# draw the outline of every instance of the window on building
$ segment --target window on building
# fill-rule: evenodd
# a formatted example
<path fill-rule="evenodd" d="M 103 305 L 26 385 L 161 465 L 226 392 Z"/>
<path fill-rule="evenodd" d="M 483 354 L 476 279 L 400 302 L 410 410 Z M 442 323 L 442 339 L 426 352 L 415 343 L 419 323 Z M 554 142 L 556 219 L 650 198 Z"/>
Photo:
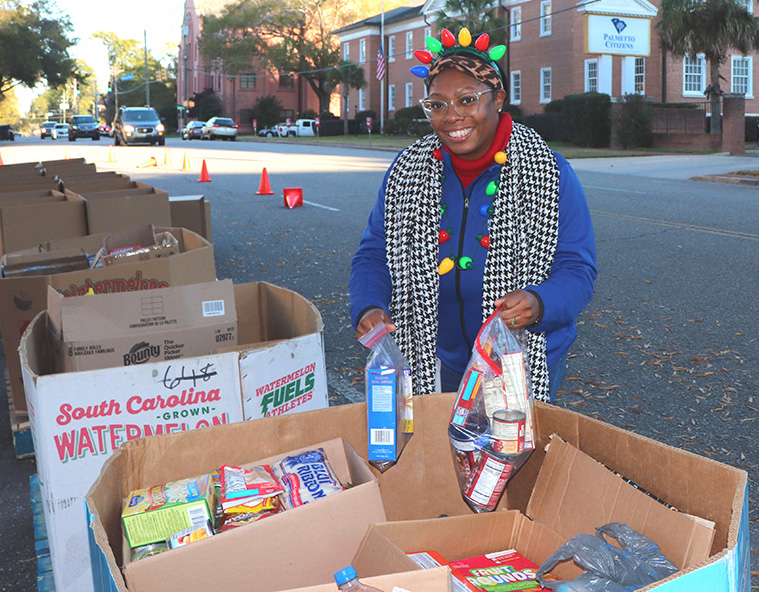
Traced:
<path fill-rule="evenodd" d="M 745 94 L 746 98 L 753 98 L 752 56 L 731 56 L 731 93 L 741 93 Z"/>
<path fill-rule="evenodd" d="M 514 7 L 511 11 L 510 41 L 517 41 L 521 39 L 521 30 L 522 18 L 521 7 Z"/>
<path fill-rule="evenodd" d="M 551 68 L 540 68 L 540 103 L 547 103 L 551 101 Z"/>
<path fill-rule="evenodd" d="M 704 54 L 698 54 L 694 57 L 688 56 L 683 57 L 683 96 L 702 96 L 706 86 L 706 62 Z"/>
<path fill-rule="evenodd" d="M 349 61 L 350 57 L 350 52 L 349 50 L 350 46 L 348 42 L 347 42 L 343 44 L 343 58 L 345 61 Z"/>
<path fill-rule="evenodd" d="M 511 104 L 521 104 L 521 71 L 512 71 L 510 83 L 511 87 Z"/>
<path fill-rule="evenodd" d="M 366 109 L 365 98 L 365 89 L 361 88 L 360 90 L 359 88 L 358 107 L 359 111 L 362 111 Z"/>
<path fill-rule="evenodd" d="M 431 27 L 425 27 L 424 30 L 424 35 L 425 39 L 430 36 L 431 36 Z"/>
<path fill-rule="evenodd" d="M 393 112 L 396 108 L 395 102 L 396 100 L 396 90 L 394 84 L 390 84 L 388 87 L 388 110 Z"/>
<path fill-rule="evenodd" d="M 359 63 L 365 63 L 366 59 L 366 39 L 360 39 L 359 42 Z"/>
<path fill-rule="evenodd" d="M 395 62 L 396 46 L 396 38 L 394 35 L 388 37 L 388 47 L 387 56 L 389 62 Z"/>
<path fill-rule="evenodd" d="M 738 4 L 741 5 L 745 6 L 749 14 L 753 15 L 753 4 L 752 0 L 738 0 Z"/>
<path fill-rule="evenodd" d="M 406 31 L 406 49 L 405 47 L 406 54 L 406 59 L 411 59 L 413 56 L 414 46 L 413 31 Z"/>
<path fill-rule="evenodd" d="M 256 77 L 251 75 L 244 75 L 240 77 L 240 88 L 244 90 L 254 90 L 256 87 Z"/>
<path fill-rule="evenodd" d="M 289 90 L 295 88 L 294 80 L 295 78 L 293 74 L 289 73 L 280 73 L 278 85 L 279 89 L 284 90 Z"/>
<path fill-rule="evenodd" d="M 551 35 L 552 30 L 551 15 L 552 11 L 551 0 L 543 0 L 540 4 L 540 36 L 546 36 Z"/>
<path fill-rule="evenodd" d="M 405 107 L 411 107 L 413 104 L 413 82 L 408 82 L 405 86 Z"/>
<path fill-rule="evenodd" d="M 589 59 L 585 61 L 584 92 L 598 92 L 598 59 Z"/>
<path fill-rule="evenodd" d="M 636 57 L 634 67 L 634 92 L 637 94 L 645 94 L 645 57 Z"/>

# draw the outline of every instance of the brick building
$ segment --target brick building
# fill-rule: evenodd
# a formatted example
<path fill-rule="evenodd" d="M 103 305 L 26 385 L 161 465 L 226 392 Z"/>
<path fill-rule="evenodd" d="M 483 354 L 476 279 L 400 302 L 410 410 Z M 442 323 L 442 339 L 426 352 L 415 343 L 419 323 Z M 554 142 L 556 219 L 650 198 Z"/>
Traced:
<path fill-rule="evenodd" d="M 243 133 L 250 132 L 252 124 L 252 110 L 258 98 L 269 95 L 277 97 L 284 106 L 281 116 L 283 120 L 288 117 L 295 119 L 308 109 L 319 110 L 318 100 L 305 79 L 295 74 L 274 74 L 258 67 L 254 59 L 250 71 L 232 76 L 218 68 L 205 65 L 199 49 L 199 39 L 202 29 L 202 16 L 219 13 L 234 0 L 185 0 L 185 7 L 178 61 L 177 84 L 178 105 L 183 105 L 196 94 L 210 88 L 220 97 L 223 107 L 222 116 L 230 117 L 237 121 Z M 187 123 L 185 118 L 180 124 Z"/>
<path fill-rule="evenodd" d="M 656 102 L 705 104 L 704 91 L 708 85 L 708 65 L 702 55 L 693 59 L 662 56 L 655 25 L 661 0 L 586 0 L 578 4 L 573 0 L 501 0 L 496 13 L 510 21 L 506 56 L 499 62 L 506 75 L 510 103 L 519 106 L 523 114 L 541 113 L 546 104 L 569 94 L 597 91 L 618 99 L 626 94 L 638 93 L 650 97 Z M 380 114 L 380 83 L 385 85 L 385 119 L 392 118 L 396 109 L 419 104 L 425 93 L 423 81 L 409 73 L 409 68 L 419 63 L 413 56 L 413 50 L 425 48 L 424 37 L 430 34 L 440 38 L 434 15 L 445 6 L 445 0 L 428 0 L 424 5 L 394 9 L 385 13 L 385 52 L 387 66 L 385 78 L 380 82 L 375 78 L 382 17 L 376 15 L 335 31 L 340 41 L 341 57 L 365 67 L 367 87 L 359 91 L 350 90 L 349 109 L 370 109 Z M 723 91 L 731 93 L 745 93 L 747 115 L 759 114 L 759 97 L 755 98 L 753 84 L 757 66 L 753 55 L 745 56 L 734 54 L 722 65 Z M 628 37 L 647 44 L 647 55 L 631 56 L 613 55 L 613 52 L 626 52 Z M 609 53 L 600 53 L 598 44 L 610 39 Z M 471 31 L 475 36 L 483 31 Z"/>

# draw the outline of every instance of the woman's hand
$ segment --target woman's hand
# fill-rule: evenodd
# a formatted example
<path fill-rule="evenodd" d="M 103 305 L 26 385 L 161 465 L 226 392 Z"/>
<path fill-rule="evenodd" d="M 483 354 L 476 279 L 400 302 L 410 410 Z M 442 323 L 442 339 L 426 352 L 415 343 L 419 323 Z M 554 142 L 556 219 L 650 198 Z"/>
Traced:
<path fill-rule="evenodd" d="M 388 330 L 391 332 L 395 331 L 396 327 L 390 318 L 383 309 L 377 308 L 373 308 L 364 313 L 358 322 L 356 338 L 359 338 L 372 329 L 376 325 L 380 323 L 384 323 L 388 326 Z"/>
<path fill-rule="evenodd" d="M 500 307 L 500 314 L 503 320 L 509 328 L 514 330 L 523 329 L 533 324 L 538 318 L 540 310 L 540 306 L 536 297 L 531 293 L 525 290 L 516 290 L 499 299 L 495 302 L 496 308 Z"/>

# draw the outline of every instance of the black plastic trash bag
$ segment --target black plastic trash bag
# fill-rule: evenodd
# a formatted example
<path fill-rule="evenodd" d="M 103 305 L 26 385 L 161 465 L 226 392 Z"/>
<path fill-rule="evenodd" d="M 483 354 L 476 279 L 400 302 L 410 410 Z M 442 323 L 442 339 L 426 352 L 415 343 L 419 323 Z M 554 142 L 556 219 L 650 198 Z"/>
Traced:
<path fill-rule="evenodd" d="M 607 524 L 596 529 L 596 536 L 581 533 L 575 536 L 549 556 L 539 569 L 536 576 L 539 583 L 558 592 L 627 592 L 641 588 L 675 573 L 679 570 L 667 557 L 662 554 L 657 543 L 625 524 L 616 522 Z M 571 558 L 586 571 L 575 580 L 546 581 L 542 576 L 560 562 Z M 608 543 L 603 535 L 613 537 L 620 543 L 621 549 Z"/>

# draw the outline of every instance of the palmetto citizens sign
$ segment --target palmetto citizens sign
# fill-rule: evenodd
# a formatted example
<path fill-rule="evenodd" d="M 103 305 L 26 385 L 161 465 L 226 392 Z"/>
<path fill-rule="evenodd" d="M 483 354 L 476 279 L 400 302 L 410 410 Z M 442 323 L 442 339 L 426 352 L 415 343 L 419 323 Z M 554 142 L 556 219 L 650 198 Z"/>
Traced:
<path fill-rule="evenodd" d="M 632 56 L 650 56 L 650 31 L 651 19 L 645 18 L 587 14 L 586 21 L 585 53 Z"/>

